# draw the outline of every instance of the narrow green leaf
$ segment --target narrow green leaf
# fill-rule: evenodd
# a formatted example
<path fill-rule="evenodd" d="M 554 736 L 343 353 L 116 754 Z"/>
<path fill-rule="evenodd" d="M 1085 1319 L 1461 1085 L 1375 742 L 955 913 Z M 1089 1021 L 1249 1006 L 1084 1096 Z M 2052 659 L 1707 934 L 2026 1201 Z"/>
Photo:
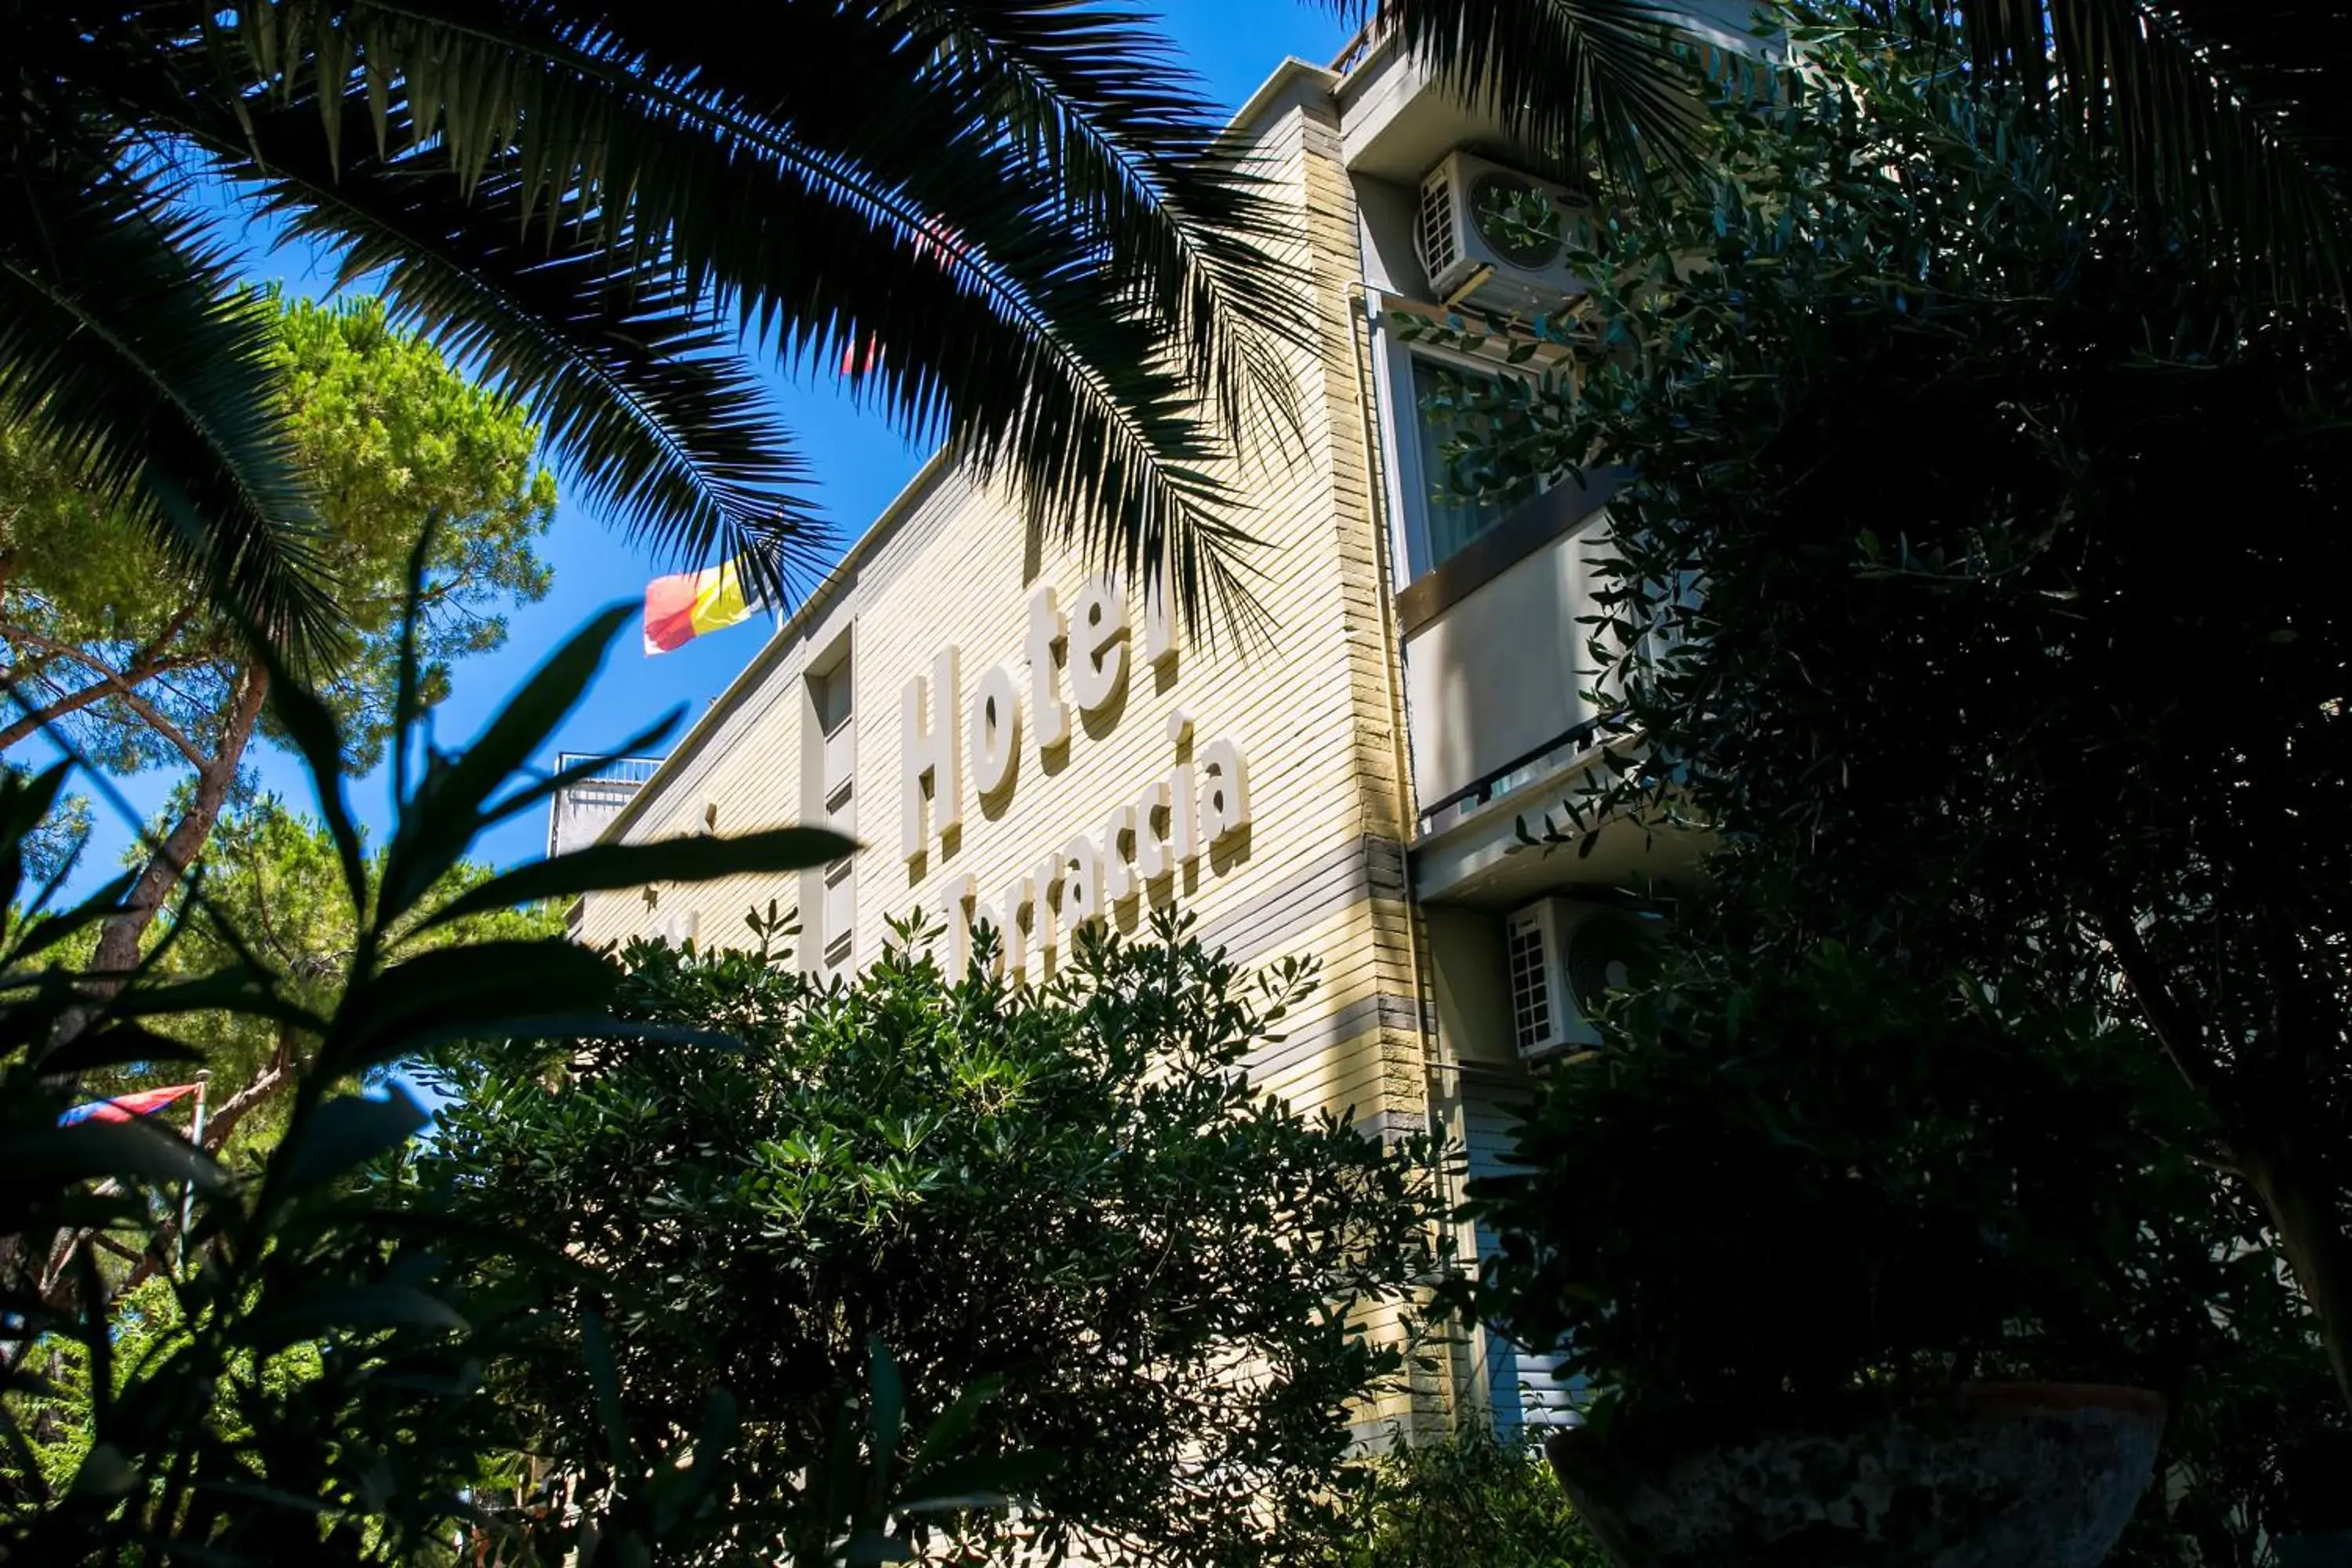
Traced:
<path fill-rule="evenodd" d="M 582 698 L 621 628 L 637 610 L 624 603 L 607 607 L 548 658 L 507 703 L 476 742 L 446 766 L 431 767 L 403 810 L 401 826 L 388 855 L 380 895 L 379 920 L 389 921 L 407 910 L 465 852 L 481 825 L 483 808 L 495 790 L 536 754 Z"/>
<path fill-rule="evenodd" d="M 582 1350 L 606 1443 L 606 1458 L 615 1472 L 625 1474 L 629 1467 L 630 1443 L 622 1405 L 617 1369 L 602 1314 L 591 1311 L 582 1315 Z"/>
<path fill-rule="evenodd" d="M 977 1457 L 948 1462 L 931 1470 L 909 1475 L 899 1495 L 890 1501 L 894 1512 L 910 1514 L 1003 1507 L 1019 1500 L 1061 1466 L 1061 1456 L 1051 1451 L 1039 1450 L 1002 1457 Z"/>
<path fill-rule="evenodd" d="M 869 1335 L 871 1423 L 873 1441 L 874 1490 L 873 1502 L 878 1506 L 887 1502 L 889 1483 L 905 1428 L 905 1406 L 903 1383 L 894 1360 L 879 1335 Z"/>
<path fill-rule="evenodd" d="M 141 1119 L 124 1122 L 87 1121 L 68 1126 L 12 1130 L 0 1136 L 0 1172 L 11 1184 L 35 1179 L 61 1183 L 110 1177 L 166 1184 L 188 1181 L 211 1192 L 226 1188 L 228 1178 L 215 1162 L 174 1133 Z"/>
<path fill-rule="evenodd" d="M 418 929 L 426 930 L 470 915 L 544 900 L 667 882 L 690 885 L 739 875 L 787 872 L 816 868 L 856 850 L 856 842 L 821 828 L 787 827 L 733 837 L 687 836 L 642 844 L 599 844 L 509 871 L 474 888 L 437 911 Z"/>
<path fill-rule="evenodd" d="M 430 1119 L 404 1088 L 394 1084 L 386 1099 L 377 1100 L 357 1095 L 341 1096 L 319 1104 L 294 1142 L 280 1156 L 291 1161 L 288 1179 L 297 1191 L 313 1186 L 403 1143 L 429 1123 Z"/>
<path fill-rule="evenodd" d="M 204 1053 L 184 1042 L 161 1035 L 134 1022 L 117 1022 L 86 1032 L 38 1058 L 38 1069 L 45 1077 L 77 1076 L 98 1069 L 136 1063 L 200 1063 L 207 1059 Z"/>
<path fill-rule="evenodd" d="M 287 1307 L 257 1316 L 247 1327 L 242 1337 L 257 1349 L 272 1349 L 338 1330 L 416 1328 L 465 1331 L 469 1326 L 466 1319 L 446 1301 L 428 1291 L 411 1286 L 370 1283 L 329 1288 L 313 1293 Z"/>
<path fill-rule="evenodd" d="M 138 871 L 129 871 L 104 885 L 71 910 L 39 919 L 30 925 L 12 955 L 13 962 L 25 963 L 77 932 L 118 912 L 123 900 L 138 879 Z"/>
<path fill-rule="evenodd" d="M 124 1496 L 138 1486 L 138 1471 L 114 1444 L 100 1441 L 89 1450 L 71 1484 L 70 1494 L 80 1497 L 112 1498 Z"/>
<path fill-rule="evenodd" d="M 615 984 L 614 971 L 590 950 L 557 938 L 472 943 L 426 952 L 391 966 L 347 995 L 321 1054 L 322 1062 L 338 1073 L 355 1073 L 450 1038 L 498 1038 L 520 1022 L 572 1005 L 595 1010 Z"/>

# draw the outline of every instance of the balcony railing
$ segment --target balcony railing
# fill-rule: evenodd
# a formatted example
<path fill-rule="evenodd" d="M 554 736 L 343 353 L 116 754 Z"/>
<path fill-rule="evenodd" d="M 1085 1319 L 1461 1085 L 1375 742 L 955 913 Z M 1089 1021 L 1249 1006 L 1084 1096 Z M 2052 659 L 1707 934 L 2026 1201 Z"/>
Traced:
<path fill-rule="evenodd" d="M 656 773 L 665 758 L 623 757 L 614 759 L 560 789 L 551 800 L 547 852 L 551 857 L 591 843 Z M 596 754 L 562 752 L 556 758 L 559 772 L 596 761 Z"/>
<path fill-rule="evenodd" d="M 610 760 L 607 765 L 580 781 L 581 785 L 611 784 L 634 789 L 648 781 L 667 759 L 641 757 L 621 757 Z M 559 772 L 595 760 L 596 753 L 560 752 L 556 761 Z"/>
<path fill-rule="evenodd" d="M 1565 763 L 1597 748 L 1608 720 L 1596 716 L 1578 723 L 1559 735 L 1420 809 L 1418 822 L 1421 837 L 1428 837 L 1478 812 L 1492 802 L 1557 772 Z"/>
<path fill-rule="evenodd" d="M 1376 13 L 1351 37 L 1328 68 L 1333 73 L 1344 76 L 1356 68 L 1387 35 L 1391 26 Z"/>

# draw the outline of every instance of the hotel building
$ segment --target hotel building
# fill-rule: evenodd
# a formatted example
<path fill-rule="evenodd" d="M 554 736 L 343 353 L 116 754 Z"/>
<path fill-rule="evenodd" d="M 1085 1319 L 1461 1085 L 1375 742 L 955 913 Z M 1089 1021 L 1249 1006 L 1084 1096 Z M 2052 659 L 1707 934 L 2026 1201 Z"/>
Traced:
<path fill-rule="evenodd" d="M 1234 124 L 1297 218 L 1288 249 L 1312 345 L 1293 353 L 1304 448 L 1253 466 L 1241 482 L 1270 640 L 1188 639 L 1139 595 L 1033 541 L 1017 507 L 942 459 L 925 468 L 659 766 L 616 777 L 569 820 L 625 840 L 799 823 L 832 825 L 865 845 L 855 856 L 796 877 L 594 896 L 574 911 L 575 934 L 598 945 L 638 934 L 740 942 L 744 911 L 775 900 L 800 911 L 800 963 L 823 974 L 869 960 L 891 920 L 919 909 L 946 924 L 952 961 L 975 920 L 992 921 L 1024 973 L 1045 973 L 1086 919 L 1131 931 L 1171 900 L 1196 914 L 1202 937 L 1244 964 L 1308 953 L 1322 965 L 1318 997 L 1251 1065 L 1258 1079 L 1304 1110 L 1345 1110 L 1368 1135 L 1434 1128 L 1491 1169 L 1545 1059 L 1587 1041 L 1578 1007 L 1698 860 L 1694 839 L 1626 820 L 1601 824 L 1591 845 L 1549 849 L 1526 837 L 1597 762 L 1586 637 L 1603 507 L 1569 485 L 1507 511 L 1445 502 L 1434 493 L 1442 430 L 1422 414 L 1421 396 L 1440 369 L 1493 376 L 1507 367 L 1405 343 L 1394 313 L 1556 305 L 1578 286 L 1559 259 L 1480 233 L 1481 195 L 1526 179 L 1499 124 L 1448 96 L 1390 45 L 1372 42 L 1329 68 L 1287 60 L 1253 95 Z M 1560 1397 L 1533 1360 L 1493 1339 L 1465 1348 L 1410 1400 L 1423 1413 L 1486 1405 L 1507 1427 Z"/>

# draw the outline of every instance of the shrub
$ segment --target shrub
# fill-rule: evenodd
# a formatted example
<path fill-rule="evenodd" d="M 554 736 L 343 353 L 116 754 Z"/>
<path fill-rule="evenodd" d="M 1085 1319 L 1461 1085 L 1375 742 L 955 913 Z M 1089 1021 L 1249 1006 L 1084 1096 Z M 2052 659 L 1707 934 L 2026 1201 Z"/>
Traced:
<path fill-rule="evenodd" d="M 972 972 L 954 981 L 908 942 L 847 984 L 813 984 L 783 955 L 630 945 L 621 1005 L 650 1026 L 723 1031 L 734 1043 L 682 1052 L 661 1034 L 516 1055 L 467 1078 L 422 1177 L 461 1205 L 539 1215 L 545 1239 L 640 1288 L 640 1304 L 604 1303 L 592 1284 L 567 1296 L 565 1321 L 594 1310 L 611 1324 L 623 1416 L 637 1435 L 689 1429 L 706 1384 L 731 1390 L 744 1433 L 730 1480 L 747 1498 L 792 1496 L 843 1400 L 863 1384 L 868 1335 L 891 1345 L 910 1415 L 926 1420 L 975 1379 L 1001 1384 L 971 1439 L 975 1459 L 1017 1447 L 1061 1456 L 1007 1532 L 1048 1553 L 1077 1546 L 1123 1561 L 1196 1563 L 1319 1561 L 1339 1525 L 1328 1486 L 1350 1447 L 1350 1413 L 1403 1365 L 1399 1343 L 1369 1331 L 1373 1316 L 1403 1305 L 1436 1263 L 1431 1147 L 1418 1140 L 1384 1147 L 1332 1115 L 1305 1117 L 1262 1091 L 1243 1067 L 1312 986 L 1312 966 L 1294 961 L 1246 976 L 1165 917 L 1147 942 L 1090 939 L 1059 977 L 1033 991 Z M 503 1391 L 558 1468 L 599 1477 L 605 1445 L 577 1370 L 554 1363 Z"/>
<path fill-rule="evenodd" d="M 1349 1542 L 1338 1560 L 1340 1568 L 1607 1568 L 1608 1559 L 1585 1531 L 1530 1432 L 1501 1436 L 1484 1425 L 1466 1423 L 1444 1440 L 1415 1446 L 1400 1443 L 1386 1454 L 1365 1464 L 1350 1505 Z"/>

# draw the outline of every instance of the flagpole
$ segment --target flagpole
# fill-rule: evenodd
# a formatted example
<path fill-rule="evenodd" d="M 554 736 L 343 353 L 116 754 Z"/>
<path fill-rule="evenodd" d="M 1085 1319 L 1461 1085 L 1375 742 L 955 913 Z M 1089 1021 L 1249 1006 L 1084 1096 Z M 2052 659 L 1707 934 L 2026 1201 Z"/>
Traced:
<path fill-rule="evenodd" d="M 206 1098 L 211 1071 L 205 1069 L 197 1072 L 194 1107 L 190 1135 L 192 1143 L 201 1153 L 206 1121 Z M 193 1178 L 184 1184 L 179 1227 L 175 1242 L 174 1273 L 184 1273 L 187 1235 L 193 1217 Z"/>

